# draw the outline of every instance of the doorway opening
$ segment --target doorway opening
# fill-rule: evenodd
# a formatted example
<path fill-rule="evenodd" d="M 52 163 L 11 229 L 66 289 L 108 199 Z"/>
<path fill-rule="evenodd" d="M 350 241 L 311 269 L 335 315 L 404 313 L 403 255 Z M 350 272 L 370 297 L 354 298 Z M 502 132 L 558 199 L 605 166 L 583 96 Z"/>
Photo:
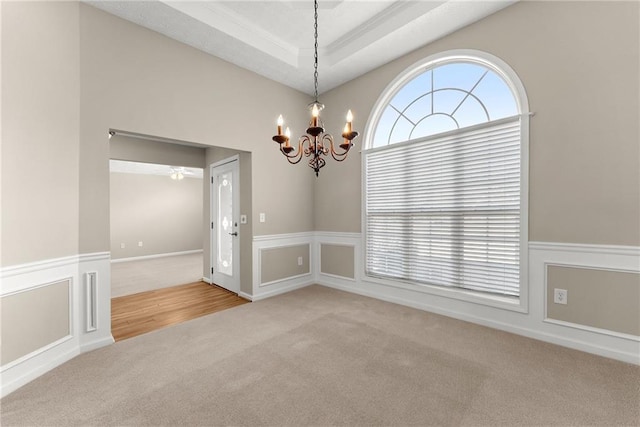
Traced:
<path fill-rule="evenodd" d="M 247 203 L 241 208 L 250 213 L 250 153 L 151 136 L 115 131 L 110 139 L 110 168 L 111 280 L 112 334 L 117 341 L 248 302 L 246 298 L 241 298 L 242 280 L 250 280 L 251 250 L 241 250 L 241 240 L 252 242 L 251 224 L 239 224 L 240 200 Z M 230 210 L 236 217 L 227 216 L 226 226 L 236 228 L 227 235 L 236 241 L 224 242 L 210 231 L 214 206 Z M 223 187 L 236 190 L 228 193 L 232 200 L 226 201 L 226 192 L 214 200 L 211 183 L 215 180 Z M 213 167 L 224 166 L 219 159 L 233 157 L 232 170 L 227 168 L 218 175 L 212 175 Z M 214 264 L 214 254 L 226 257 L 220 263 Z M 226 264 L 232 269 L 221 269 L 217 275 L 210 272 Z M 241 265 L 248 266 L 249 275 L 241 275 Z"/>

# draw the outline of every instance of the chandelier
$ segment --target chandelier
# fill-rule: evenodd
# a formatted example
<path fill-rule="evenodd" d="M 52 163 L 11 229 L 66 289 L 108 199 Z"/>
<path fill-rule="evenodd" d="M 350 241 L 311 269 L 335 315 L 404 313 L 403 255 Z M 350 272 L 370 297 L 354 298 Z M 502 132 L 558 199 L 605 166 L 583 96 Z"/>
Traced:
<path fill-rule="evenodd" d="M 303 155 L 311 158 L 308 163 L 318 177 L 319 170 L 326 164 L 323 157 L 329 154 L 337 161 L 345 160 L 350 149 L 353 145 L 352 140 L 358 136 L 358 132 L 352 130 L 353 115 L 349 109 L 346 118 L 346 123 L 342 135 L 343 143 L 339 144 L 340 150 L 335 150 L 333 136 L 324 130 L 324 125 L 319 116 L 324 107 L 318 100 L 318 1 L 314 0 L 314 78 L 315 100 L 309 106 L 311 117 L 306 133 L 299 138 L 297 148 L 290 144 L 290 130 L 288 126 L 283 134 L 283 127 L 284 121 L 281 114 L 277 120 L 277 134 L 272 139 L 279 144 L 280 150 L 291 164 L 297 164 L 302 159 Z"/>

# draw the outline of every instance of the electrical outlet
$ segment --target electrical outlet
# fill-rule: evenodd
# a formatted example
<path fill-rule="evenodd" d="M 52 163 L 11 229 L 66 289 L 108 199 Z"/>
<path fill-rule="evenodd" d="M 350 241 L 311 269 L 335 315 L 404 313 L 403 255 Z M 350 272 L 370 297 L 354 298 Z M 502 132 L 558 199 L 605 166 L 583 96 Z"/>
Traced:
<path fill-rule="evenodd" d="M 121 243 L 120 246 L 121 249 L 124 249 L 126 245 L 124 244 L 126 243 Z"/>
<path fill-rule="evenodd" d="M 260 213 L 259 215 L 259 219 L 260 223 L 265 223 L 266 221 L 266 214 L 264 213 Z"/>
<path fill-rule="evenodd" d="M 564 289 L 560 289 L 556 288 L 554 290 L 554 303 L 566 305 L 567 303 L 568 295 L 568 291 Z"/>
<path fill-rule="evenodd" d="M 298 257 L 298 266 L 302 266 L 303 264 L 303 259 L 302 257 Z"/>
<path fill-rule="evenodd" d="M 141 241 L 138 242 L 138 247 L 143 247 L 143 242 Z"/>

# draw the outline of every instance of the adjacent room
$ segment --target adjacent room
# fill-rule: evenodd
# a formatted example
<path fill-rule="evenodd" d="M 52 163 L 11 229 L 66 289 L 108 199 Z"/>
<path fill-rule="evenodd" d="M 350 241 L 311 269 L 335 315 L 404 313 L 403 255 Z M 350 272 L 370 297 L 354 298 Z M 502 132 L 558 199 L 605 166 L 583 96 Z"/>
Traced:
<path fill-rule="evenodd" d="M 4 1 L 0 2 L 1 111 L 0 424 L 10 426 L 85 425 L 439 425 L 456 426 L 531 425 L 640 425 L 640 3 L 633 1 L 307 1 Z M 114 301 L 138 296 L 130 305 L 146 317 L 136 323 L 139 332 L 123 338 L 113 320 L 124 317 Z M 177 285 L 219 291 L 235 302 L 205 301 L 204 293 L 159 297 Z M 175 310 L 164 318 L 151 310 L 168 308 Z"/>

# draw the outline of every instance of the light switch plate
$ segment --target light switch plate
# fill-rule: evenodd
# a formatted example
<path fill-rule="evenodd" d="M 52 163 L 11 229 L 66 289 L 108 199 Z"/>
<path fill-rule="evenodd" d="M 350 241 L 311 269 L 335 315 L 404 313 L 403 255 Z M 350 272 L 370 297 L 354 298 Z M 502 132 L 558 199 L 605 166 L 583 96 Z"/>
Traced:
<path fill-rule="evenodd" d="M 259 221 L 262 223 L 266 222 L 266 214 L 264 213 L 260 213 L 259 216 Z"/>
<path fill-rule="evenodd" d="M 240 217 L 240 223 L 243 224 L 247 224 L 247 215 L 243 214 Z"/>

